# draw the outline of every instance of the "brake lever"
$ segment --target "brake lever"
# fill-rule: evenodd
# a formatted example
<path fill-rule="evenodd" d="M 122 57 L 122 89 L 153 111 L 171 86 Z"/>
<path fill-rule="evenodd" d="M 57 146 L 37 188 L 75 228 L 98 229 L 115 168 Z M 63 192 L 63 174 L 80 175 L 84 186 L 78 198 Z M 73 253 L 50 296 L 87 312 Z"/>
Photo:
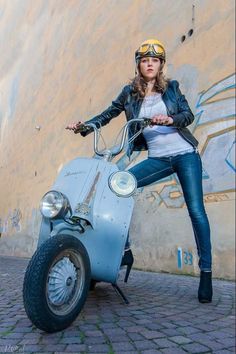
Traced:
<path fill-rule="evenodd" d="M 150 118 L 144 118 L 142 124 L 141 124 L 143 129 L 147 127 L 148 126 L 152 125 L 152 119 Z"/>
<path fill-rule="evenodd" d="M 88 131 L 90 128 L 90 127 L 84 124 L 81 124 L 78 128 L 74 130 L 74 132 L 75 134 Z"/>
<path fill-rule="evenodd" d="M 142 125 L 142 129 L 146 128 L 148 126 L 163 126 L 163 124 L 153 123 L 151 118 L 143 118 L 143 120 L 141 124 Z"/>

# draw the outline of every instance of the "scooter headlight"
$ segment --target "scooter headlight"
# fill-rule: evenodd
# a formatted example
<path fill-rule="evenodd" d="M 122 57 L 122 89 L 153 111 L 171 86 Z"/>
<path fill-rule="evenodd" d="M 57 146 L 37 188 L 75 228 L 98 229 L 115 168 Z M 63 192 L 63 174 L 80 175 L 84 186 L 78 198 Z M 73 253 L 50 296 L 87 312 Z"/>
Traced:
<path fill-rule="evenodd" d="M 128 197 L 132 195 L 135 191 L 137 184 L 135 177 L 129 172 L 125 171 L 119 171 L 112 174 L 109 179 L 109 186 L 112 191 L 117 195 L 121 197 Z"/>
<path fill-rule="evenodd" d="M 40 203 L 40 210 L 43 216 L 47 218 L 55 218 L 64 214 L 65 215 L 69 207 L 69 203 L 66 197 L 61 193 L 57 191 L 50 191 L 44 195 Z"/>

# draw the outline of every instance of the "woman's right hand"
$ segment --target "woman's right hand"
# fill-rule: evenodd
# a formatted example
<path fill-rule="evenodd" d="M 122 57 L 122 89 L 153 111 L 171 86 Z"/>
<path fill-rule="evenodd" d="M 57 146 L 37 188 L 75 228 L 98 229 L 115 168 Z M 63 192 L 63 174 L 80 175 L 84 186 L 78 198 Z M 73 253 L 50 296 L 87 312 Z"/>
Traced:
<path fill-rule="evenodd" d="M 65 129 L 72 130 L 76 133 L 77 130 L 83 125 L 84 125 L 84 122 L 80 121 L 76 123 L 75 122 L 71 123 L 68 125 L 67 125 Z"/>

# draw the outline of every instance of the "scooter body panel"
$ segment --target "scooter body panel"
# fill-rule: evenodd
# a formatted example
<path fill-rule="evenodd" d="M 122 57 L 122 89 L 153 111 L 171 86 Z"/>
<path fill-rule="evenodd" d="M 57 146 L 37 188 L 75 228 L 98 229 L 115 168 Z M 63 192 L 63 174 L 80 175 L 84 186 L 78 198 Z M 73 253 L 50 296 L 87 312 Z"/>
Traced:
<path fill-rule="evenodd" d="M 134 202 L 132 197 L 125 198 L 117 196 L 109 187 L 108 182 L 110 175 L 118 170 L 116 165 L 101 159 L 92 158 L 77 158 L 66 164 L 60 172 L 51 190 L 61 191 L 68 199 L 72 210 L 72 215 L 80 218 L 86 220 L 89 224 L 86 228 L 84 233 L 79 233 L 75 226 L 71 226 L 61 219 L 52 221 L 51 228 L 49 222 L 43 218 L 42 223 L 39 240 L 39 245 L 45 241 L 45 231 L 50 230 L 48 237 L 68 233 L 78 238 L 86 248 L 90 259 L 91 267 L 91 274 L 93 279 L 100 281 L 115 283 L 117 279 L 127 237 L 133 209 Z"/>

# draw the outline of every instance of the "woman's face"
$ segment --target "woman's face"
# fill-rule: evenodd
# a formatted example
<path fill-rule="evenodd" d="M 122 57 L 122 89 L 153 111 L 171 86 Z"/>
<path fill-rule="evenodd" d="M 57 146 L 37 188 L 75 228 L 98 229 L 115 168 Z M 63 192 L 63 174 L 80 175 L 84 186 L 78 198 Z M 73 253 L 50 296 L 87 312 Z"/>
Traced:
<path fill-rule="evenodd" d="M 156 78 L 160 70 L 161 65 L 161 61 L 159 58 L 151 57 L 145 57 L 141 59 L 140 62 L 139 66 L 140 72 L 146 81 L 150 81 Z"/>

